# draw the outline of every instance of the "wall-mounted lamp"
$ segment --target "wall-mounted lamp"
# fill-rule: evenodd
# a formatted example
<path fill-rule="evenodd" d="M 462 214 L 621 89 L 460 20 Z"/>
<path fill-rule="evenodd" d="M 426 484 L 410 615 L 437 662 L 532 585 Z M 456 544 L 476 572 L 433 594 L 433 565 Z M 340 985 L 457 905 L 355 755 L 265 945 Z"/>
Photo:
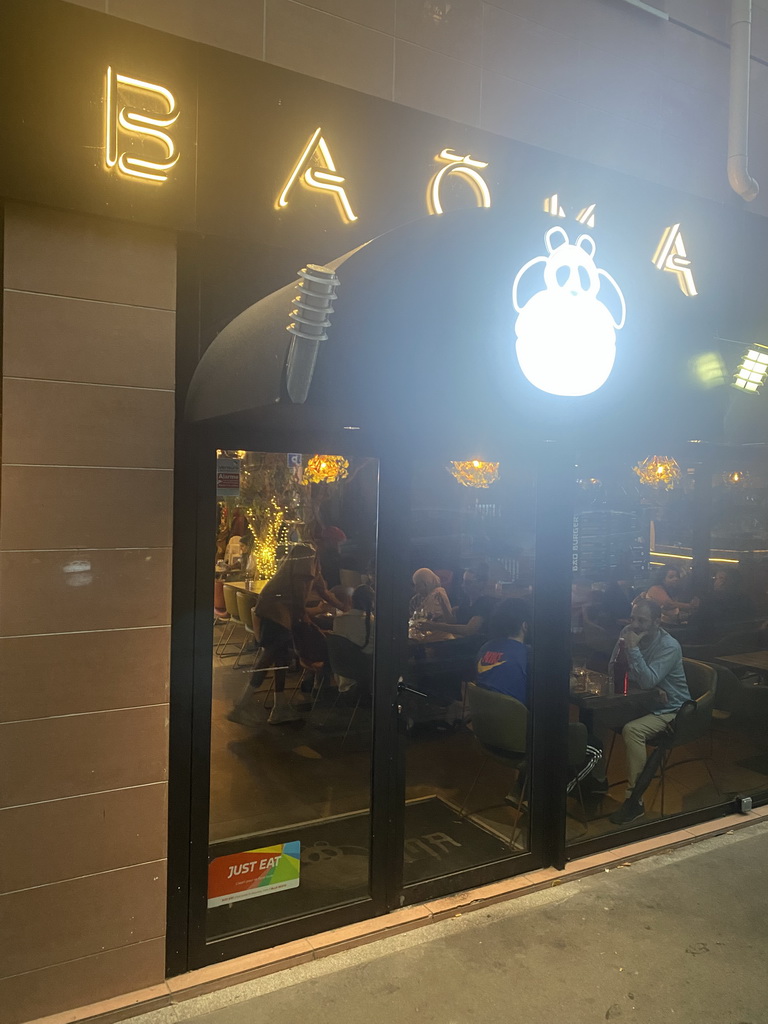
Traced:
<path fill-rule="evenodd" d="M 300 281 L 298 294 L 293 298 L 294 306 L 290 313 L 291 319 L 286 329 L 293 335 L 286 361 L 286 386 L 291 402 L 302 405 L 306 400 L 313 376 L 320 342 L 327 340 L 326 328 L 330 326 L 329 314 L 333 312 L 332 300 L 336 297 L 336 288 L 340 282 L 334 271 L 327 267 L 310 264 L 299 272 Z"/>

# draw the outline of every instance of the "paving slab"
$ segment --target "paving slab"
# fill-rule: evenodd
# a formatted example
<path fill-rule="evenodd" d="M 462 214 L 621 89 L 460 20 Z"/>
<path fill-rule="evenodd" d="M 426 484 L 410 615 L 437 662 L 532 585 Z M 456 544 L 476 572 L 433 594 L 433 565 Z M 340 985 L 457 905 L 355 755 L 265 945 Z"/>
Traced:
<path fill-rule="evenodd" d="M 426 928 L 408 932 L 134 1018 L 137 1024 L 250 1024 L 257 1020 L 335 1024 L 360 1021 L 370 1024 L 418 1021 L 427 1024 L 596 1024 L 605 1020 L 643 1024 L 768 1024 L 768 883 L 768 821 L 470 913 L 452 917 Z"/>

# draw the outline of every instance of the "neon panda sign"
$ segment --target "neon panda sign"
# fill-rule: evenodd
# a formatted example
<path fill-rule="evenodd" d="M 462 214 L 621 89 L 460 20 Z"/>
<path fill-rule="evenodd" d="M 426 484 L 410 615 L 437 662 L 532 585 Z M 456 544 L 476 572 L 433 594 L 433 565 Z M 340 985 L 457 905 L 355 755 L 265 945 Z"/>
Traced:
<path fill-rule="evenodd" d="M 518 314 L 515 325 L 517 358 L 524 375 L 536 388 L 551 394 L 565 396 L 584 396 L 597 390 L 608 380 L 614 364 L 616 351 L 616 330 L 623 328 L 626 317 L 626 304 L 622 293 L 614 279 L 594 263 L 595 242 L 588 234 L 581 234 L 573 245 L 562 227 L 553 227 L 544 235 L 548 255 L 533 258 L 518 271 L 513 284 L 513 305 Z M 537 292 L 521 306 L 519 302 L 519 286 L 524 276 L 535 266 L 544 263 L 544 289 Z M 617 320 L 598 295 L 604 293 L 606 283 L 618 301 L 620 314 Z"/>

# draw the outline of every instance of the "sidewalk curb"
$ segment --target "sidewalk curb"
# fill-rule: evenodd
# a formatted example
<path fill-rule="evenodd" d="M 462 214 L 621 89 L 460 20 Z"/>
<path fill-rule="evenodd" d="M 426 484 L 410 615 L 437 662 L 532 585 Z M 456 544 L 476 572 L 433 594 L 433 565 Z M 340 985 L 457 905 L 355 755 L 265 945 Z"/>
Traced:
<path fill-rule="evenodd" d="M 564 870 L 545 868 L 367 920 L 189 972 L 148 988 L 31 1021 L 26 1024 L 113 1024 L 268 975 L 392 936 L 603 871 L 622 866 L 661 853 L 685 847 L 703 840 L 768 821 L 768 805 L 747 813 L 732 815 L 650 839 L 637 842 L 569 862 Z"/>

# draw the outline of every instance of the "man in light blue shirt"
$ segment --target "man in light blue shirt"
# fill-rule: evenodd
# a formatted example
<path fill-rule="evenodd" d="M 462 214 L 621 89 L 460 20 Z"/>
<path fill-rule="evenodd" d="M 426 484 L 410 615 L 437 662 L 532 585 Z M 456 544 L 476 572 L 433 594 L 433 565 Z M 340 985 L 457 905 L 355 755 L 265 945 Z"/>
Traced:
<path fill-rule="evenodd" d="M 681 645 L 661 627 L 661 608 L 654 600 L 640 599 L 634 603 L 629 625 L 622 630 L 619 638 L 624 640 L 628 657 L 630 683 L 644 690 L 656 690 L 659 707 L 651 713 L 628 722 L 622 730 L 628 765 L 628 785 L 625 804 L 609 818 L 615 824 L 627 824 L 645 815 L 641 799 L 634 799 L 633 791 L 647 758 L 646 744 L 648 739 L 665 731 L 685 702 L 691 699 L 683 667 Z M 618 643 L 609 664 L 609 678 L 618 650 Z"/>

